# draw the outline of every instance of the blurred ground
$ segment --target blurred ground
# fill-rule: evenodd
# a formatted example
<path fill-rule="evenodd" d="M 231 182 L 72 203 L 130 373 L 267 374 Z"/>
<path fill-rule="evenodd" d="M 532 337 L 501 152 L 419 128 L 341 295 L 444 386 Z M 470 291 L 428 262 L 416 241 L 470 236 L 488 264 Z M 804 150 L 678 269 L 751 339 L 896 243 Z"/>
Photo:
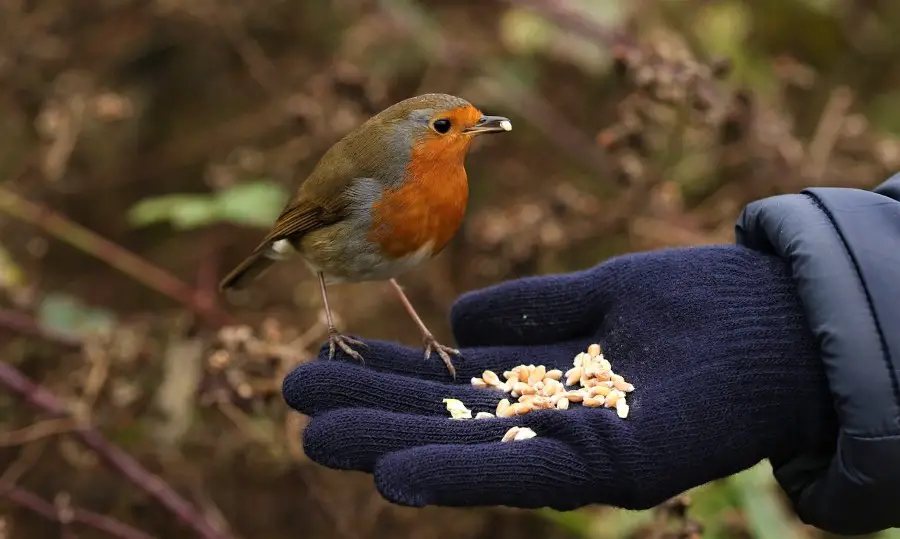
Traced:
<path fill-rule="evenodd" d="M 735 216 L 748 201 L 813 185 L 874 187 L 900 167 L 900 33 L 900 3 L 882 0 L 457 0 L 262 0 L 254 4 L 219 0 L 84 0 L 74 4 L 49 0 L 3 0 L 0 14 L 0 357 L 68 402 L 77 418 L 92 423 L 236 538 L 477 538 L 650 537 L 647 515 L 595 509 L 568 514 L 502 510 L 406 510 L 383 503 L 366 476 L 328 471 L 306 461 L 298 444 L 304 418 L 286 414 L 278 393 L 281 376 L 322 342 L 317 283 L 299 266 L 275 269 L 249 293 L 228 301 L 215 295 L 217 280 L 253 248 L 284 201 L 286 190 L 309 171 L 327 147 L 374 112 L 408 96 L 433 91 L 462 95 L 487 112 L 512 118 L 513 133 L 480 142 L 467 160 L 472 196 L 465 228 L 441 257 L 402 280 L 412 301 L 440 341 L 451 342 L 445 314 L 459 292 L 518 276 L 582 268 L 622 252 L 732 240 Z M 110 471 L 70 433 L 79 423 L 46 419 L 11 394 L 0 393 L 0 489 L 16 484 L 51 504 L 45 519 L 20 497 L 0 504 L 0 538 L 107 537 L 88 528 L 51 523 L 72 506 L 110 515 L 160 538 L 196 537 L 145 493 Z M 705 525 L 704 537 L 818 537 L 789 517 L 763 468 L 693 492 L 692 515 Z M 418 334 L 386 284 L 335 286 L 329 294 L 344 326 L 354 334 L 418 344 Z M 261 340 L 249 354 L 222 354 L 215 326 L 228 320 L 247 324 Z"/>

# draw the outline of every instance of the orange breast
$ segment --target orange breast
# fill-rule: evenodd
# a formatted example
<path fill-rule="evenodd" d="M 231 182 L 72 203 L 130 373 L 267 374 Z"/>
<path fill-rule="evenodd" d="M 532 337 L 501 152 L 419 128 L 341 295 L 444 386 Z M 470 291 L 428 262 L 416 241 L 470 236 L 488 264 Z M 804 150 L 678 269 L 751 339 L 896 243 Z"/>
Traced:
<path fill-rule="evenodd" d="M 464 219 L 468 198 L 468 187 L 464 161 L 471 139 L 467 136 L 451 139 L 429 139 L 416 145 L 412 150 L 405 183 L 402 187 L 386 192 L 372 207 L 373 227 L 369 239 L 379 244 L 383 253 L 394 258 L 401 258 L 414 253 L 430 242 L 432 246 L 432 254 L 438 254 L 454 236 Z"/>

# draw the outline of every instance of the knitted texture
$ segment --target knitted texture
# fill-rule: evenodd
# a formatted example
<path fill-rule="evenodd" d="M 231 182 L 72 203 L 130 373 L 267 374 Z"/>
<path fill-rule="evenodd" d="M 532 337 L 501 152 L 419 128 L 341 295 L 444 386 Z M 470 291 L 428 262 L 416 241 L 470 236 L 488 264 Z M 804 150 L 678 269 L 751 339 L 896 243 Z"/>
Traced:
<path fill-rule="evenodd" d="M 312 418 L 303 437 L 308 457 L 328 467 L 374 473 L 377 488 L 388 500 L 405 505 L 550 507 L 564 511 L 595 502 L 633 509 L 648 508 L 695 486 L 736 473 L 764 459 L 784 459 L 800 453 L 831 450 L 837 427 L 823 370 L 786 262 L 739 246 L 726 245 L 649 252 L 617 257 L 586 271 L 516 280 L 462 296 L 452 308 L 451 324 L 463 356 L 454 360 L 459 376 L 454 384 L 439 357 L 423 360 L 421 348 L 367 340 L 364 366 L 346 359 L 321 359 L 298 367 L 284 380 L 283 393 L 288 405 Z M 490 368 L 499 374 L 521 363 L 568 370 L 575 355 L 594 342 L 599 342 L 613 369 L 634 384 L 628 419 L 619 419 L 614 409 L 573 407 L 567 411 L 541 410 L 515 418 L 451 420 L 441 399 L 460 398 L 473 412 L 494 410 L 503 393 L 471 387 L 470 378 Z M 536 439 L 501 444 L 501 436 L 513 425 L 533 428 Z"/>

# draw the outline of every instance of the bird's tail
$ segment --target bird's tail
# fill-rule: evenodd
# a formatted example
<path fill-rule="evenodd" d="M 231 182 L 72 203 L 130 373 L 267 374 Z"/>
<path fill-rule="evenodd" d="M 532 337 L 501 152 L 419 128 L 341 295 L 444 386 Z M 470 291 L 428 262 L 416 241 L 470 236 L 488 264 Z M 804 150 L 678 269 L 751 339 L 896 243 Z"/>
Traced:
<path fill-rule="evenodd" d="M 219 287 L 220 291 L 225 291 L 231 289 L 239 290 L 244 288 L 259 277 L 275 263 L 285 258 L 285 254 L 278 241 L 275 245 L 271 244 L 261 246 L 256 250 L 229 273 L 220 283 Z"/>

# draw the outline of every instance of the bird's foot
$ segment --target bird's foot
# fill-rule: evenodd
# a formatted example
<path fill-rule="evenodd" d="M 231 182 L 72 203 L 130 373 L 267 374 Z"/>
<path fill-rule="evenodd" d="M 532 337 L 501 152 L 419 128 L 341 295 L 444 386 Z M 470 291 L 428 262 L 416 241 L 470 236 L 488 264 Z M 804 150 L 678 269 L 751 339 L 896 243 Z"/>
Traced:
<path fill-rule="evenodd" d="M 449 355 L 460 356 L 460 351 L 437 342 L 433 335 L 429 333 L 423 337 L 424 347 L 424 356 L 426 360 L 430 358 L 432 352 L 436 352 L 441 358 L 455 381 L 456 378 L 456 370 Z"/>
<path fill-rule="evenodd" d="M 364 363 L 363 356 L 349 345 L 356 345 L 366 347 L 366 343 L 346 336 L 340 333 L 335 328 L 330 328 L 328 333 L 329 351 L 329 359 L 333 359 L 336 349 L 339 348 L 346 354 L 361 363 Z"/>

